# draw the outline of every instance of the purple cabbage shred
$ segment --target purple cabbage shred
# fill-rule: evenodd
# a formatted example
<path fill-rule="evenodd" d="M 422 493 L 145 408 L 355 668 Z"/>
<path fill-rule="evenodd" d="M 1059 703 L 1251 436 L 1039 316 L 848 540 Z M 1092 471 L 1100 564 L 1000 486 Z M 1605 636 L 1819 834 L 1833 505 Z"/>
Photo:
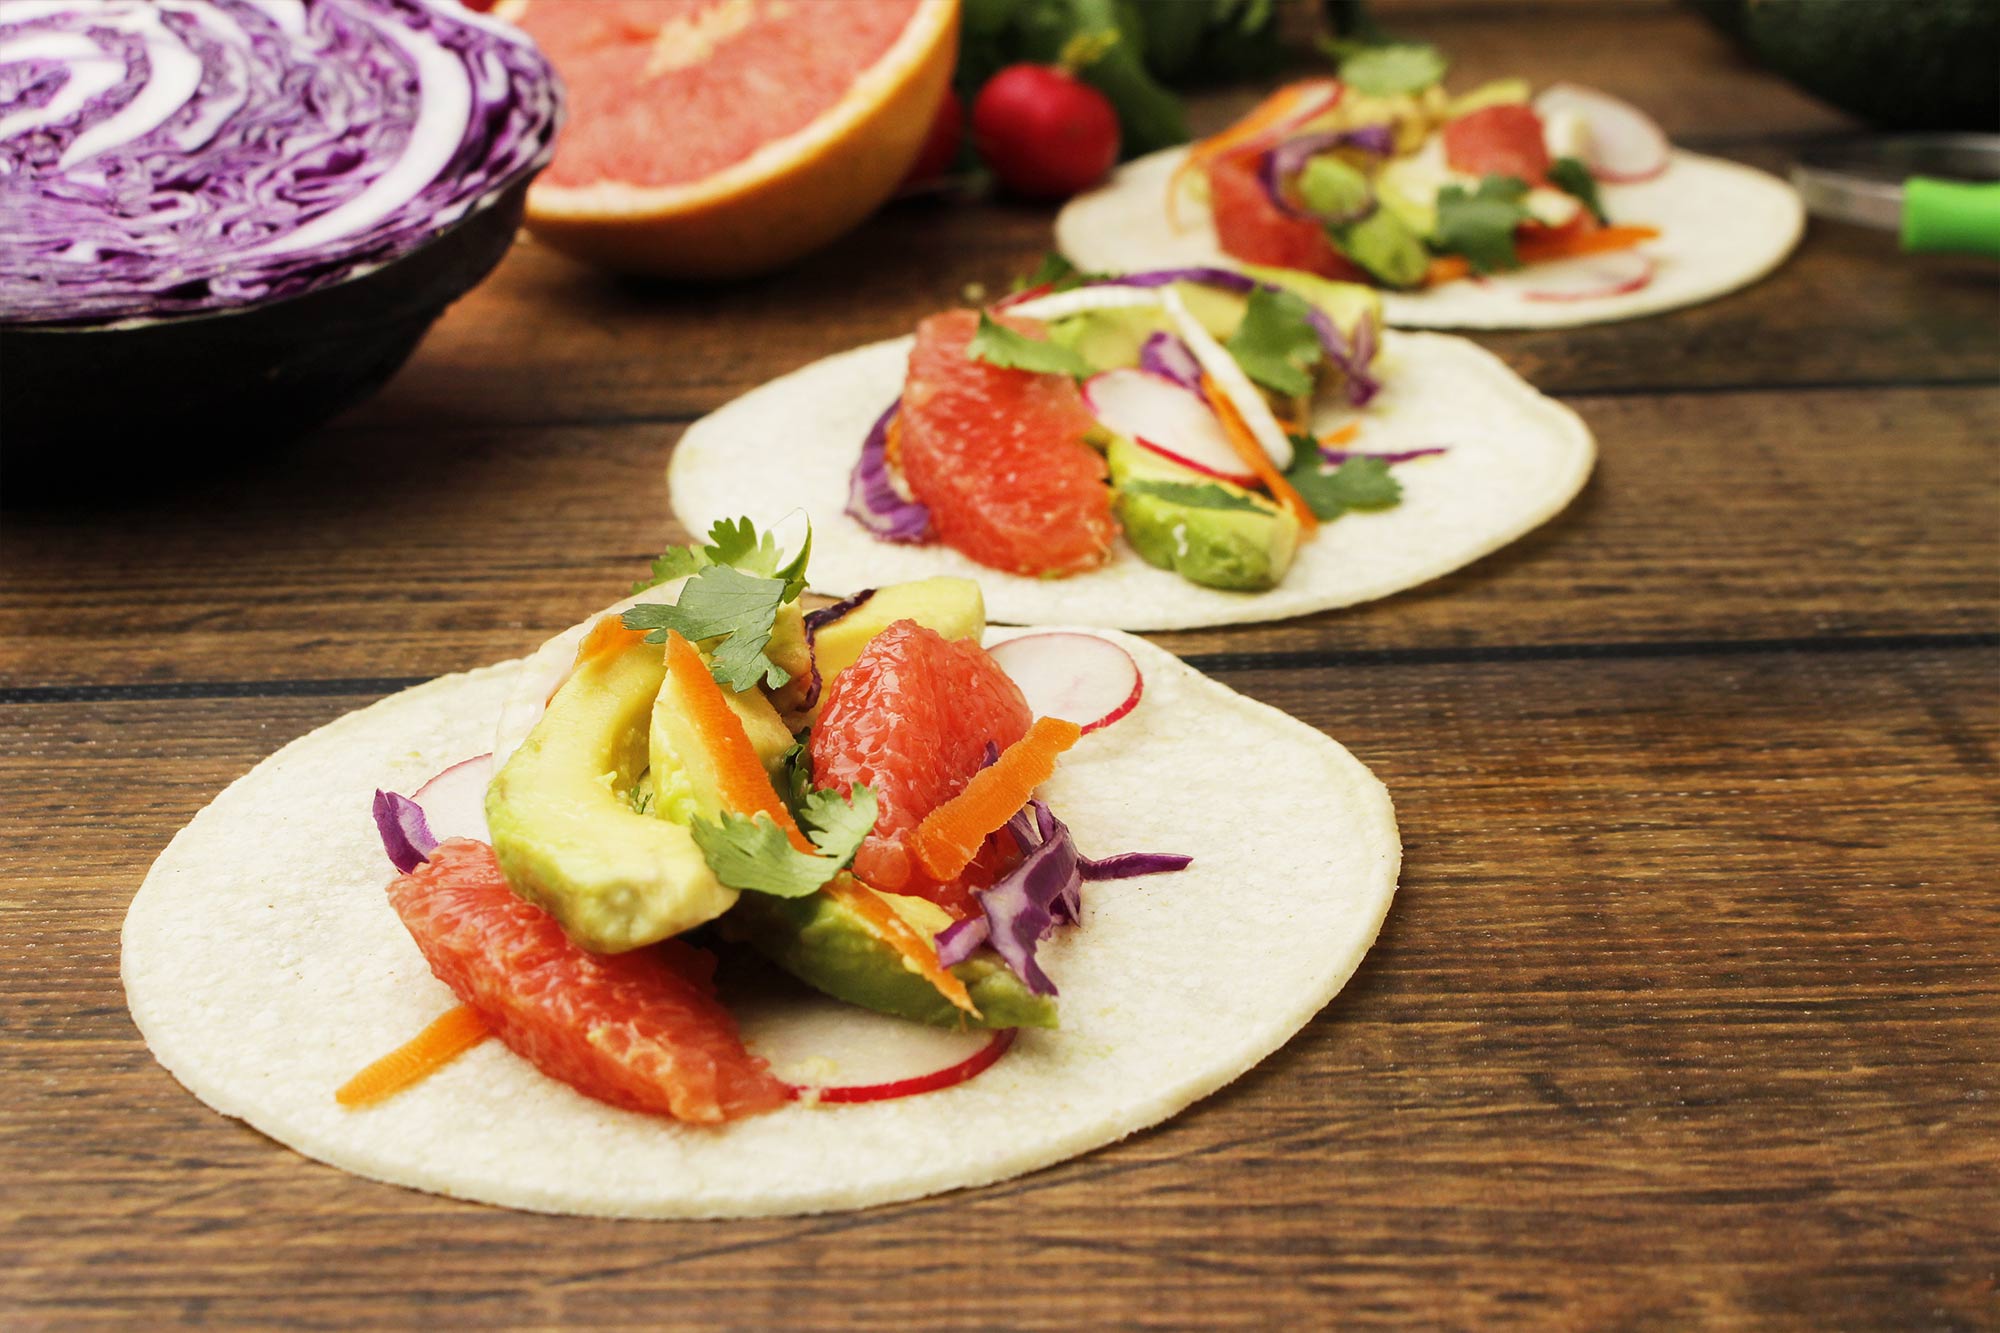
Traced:
<path fill-rule="evenodd" d="M 876 592 L 870 588 L 829 606 L 808 612 L 803 616 L 803 631 L 810 669 L 810 683 L 800 707 L 801 711 L 809 710 L 817 704 L 823 685 L 815 654 L 815 636 L 819 630 L 837 621 L 867 602 Z"/>
<path fill-rule="evenodd" d="M 408 873 L 426 861 L 439 844 L 429 827 L 424 812 L 414 799 L 378 788 L 373 798 L 372 813 L 387 856 L 399 872 Z"/>
<path fill-rule="evenodd" d="M 1140 351 L 1139 368 L 1172 381 L 1207 401 L 1201 382 L 1202 373 L 1199 363 L 1184 341 L 1173 334 L 1157 330 L 1147 338 Z"/>
<path fill-rule="evenodd" d="M 880 540 L 903 543 L 922 543 L 930 538 L 930 515 L 927 506 L 905 498 L 897 491 L 889 469 L 886 453 L 888 426 L 901 406 L 899 397 L 879 416 L 868 433 L 850 477 L 850 493 L 846 511 Z"/>
<path fill-rule="evenodd" d="M 1094 861 L 1078 854 L 1070 831 L 1045 802 L 1034 798 L 1005 826 L 1025 856 L 1012 872 L 978 895 L 983 914 L 954 923 L 934 937 L 941 962 L 948 967 L 964 961 L 982 944 L 990 944 L 1035 995 L 1056 996 L 1057 988 L 1036 961 L 1037 946 L 1059 925 L 1075 925 L 1081 918 L 1081 885 L 1087 881 L 1118 879 L 1184 869 L 1193 858 L 1178 854 L 1130 853 Z"/>
<path fill-rule="evenodd" d="M 1390 125 L 1376 124 L 1345 131 L 1329 131 L 1298 136 L 1282 141 L 1263 155 L 1259 168 L 1259 180 L 1267 196 L 1279 211 L 1289 216 L 1334 224 L 1357 221 L 1371 211 L 1372 205 L 1348 215 L 1321 215 L 1295 205 L 1287 194 L 1284 186 L 1299 175 L 1311 158 L 1335 148 L 1352 147 L 1379 156 L 1388 156 L 1394 151 L 1394 136 Z"/>
<path fill-rule="evenodd" d="M 1441 455 L 1449 451 L 1446 446 L 1432 446 L 1400 451 L 1376 453 L 1329 448 L 1322 446 L 1320 451 L 1325 464 L 1337 466 L 1355 459 L 1378 459 L 1391 466 L 1430 456 Z"/>

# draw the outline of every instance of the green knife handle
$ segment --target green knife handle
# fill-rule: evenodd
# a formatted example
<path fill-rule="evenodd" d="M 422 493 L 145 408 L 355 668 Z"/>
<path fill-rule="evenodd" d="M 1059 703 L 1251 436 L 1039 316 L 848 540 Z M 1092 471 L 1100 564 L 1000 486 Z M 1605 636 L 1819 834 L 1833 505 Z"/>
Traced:
<path fill-rule="evenodd" d="M 1957 252 L 2000 258 L 2000 183 L 1967 183 L 1916 176 L 1905 181 L 1901 234 L 1902 249 L 1909 252 Z"/>

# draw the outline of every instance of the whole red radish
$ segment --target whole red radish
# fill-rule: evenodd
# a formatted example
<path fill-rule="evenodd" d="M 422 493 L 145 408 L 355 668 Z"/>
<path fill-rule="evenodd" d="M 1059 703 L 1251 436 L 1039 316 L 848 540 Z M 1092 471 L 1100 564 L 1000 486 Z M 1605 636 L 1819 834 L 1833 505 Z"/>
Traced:
<path fill-rule="evenodd" d="M 1106 96 L 1059 66 L 1018 64 L 1000 70 L 983 86 L 972 108 L 974 144 L 1003 187 L 1030 198 L 1062 199 L 1100 182 L 1117 160 L 1120 138 L 1116 113 Z"/>
<path fill-rule="evenodd" d="M 946 174 L 955 161 L 963 134 L 964 107 L 955 90 L 947 88 L 922 148 L 899 189 L 906 191 L 932 183 Z"/>

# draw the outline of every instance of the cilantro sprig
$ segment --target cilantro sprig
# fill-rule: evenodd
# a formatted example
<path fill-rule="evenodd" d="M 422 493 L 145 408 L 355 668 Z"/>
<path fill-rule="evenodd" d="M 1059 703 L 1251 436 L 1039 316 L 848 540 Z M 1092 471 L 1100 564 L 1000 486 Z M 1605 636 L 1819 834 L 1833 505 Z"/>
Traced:
<path fill-rule="evenodd" d="M 1321 49 L 1336 61 L 1340 80 L 1358 92 L 1375 97 L 1389 97 L 1420 92 L 1441 81 L 1449 64 L 1437 47 L 1424 43 L 1397 41 L 1321 40 Z"/>
<path fill-rule="evenodd" d="M 1300 396 L 1312 391 L 1313 376 L 1324 350 L 1310 319 L 1310 308 L 1302 298 L 1290 292 L 1260 287 L 1251 291 L 1243 318 L 1225 347 L 1253 380 L 1284 396 Z"/>
<path fill-rule="evenodd" d="M 1573 157 L 1560 157 L 1553 161 L 1547 173 L 1550 183 L 1558 189 L 1574 197 L 1585 206 L 1600 224 L 1609 225 L 1610 220 L 1602 204 L 1595 177 L 1582 161 Z"/>
<path fill-rule="evenodd" d="M 630 590 L 634 595 L 660 583 L 692 575 L 707 566 L 731 566 L 753 575 L 784 580 L 787 590 L 784 601 L 794 600 L 805 586 L 805 572 L 812 550 L 812 533 L 809 523 L 805 540 L 796 555 L 780 569 L 778 561 L 781 554 L 774 531 L 760 532 L 748 518 L 722 519 L 712 526 L 707 544 L 668 547 L 651 564 L 652 578 L 636 582 Z"/>
<path fill-rule="evenodd" d="M 1049 341 L 1031 338 L 993 320 L 990 315 L 981 311 L 978 329 L 967 348 L 968 357 L 985 361 L 997 367 L 1020 369 L 1040 373 L 1057 373 L 1081 379 L 1090 373 L 1089 365 L 1071 348 Z"/>
<path fill-rule="evenodd" d="M 1292 435 L 1293 456 L 1284 476 L 1320 520 L 1328 521 L 1352 510 L 1377 510 L 1392 507 L 1401 501 L 1402 486 L 1389 472 L 1389 464 L 1381 458 L 1352 458 L 1329 471 L 1316 440 L 1307 434 Z"/>
<path fill-rule="evenodd" d="M 1125 481 L 1119 489 L 1125 494 L 1156 497 L 1180 506 L 1211 510 L 1261 512 L 1264 507 L 1246 495 L 1228 490 L 1214 482 L 1194 483 L 1146 478 L 1133 478 Z"/>
<path fill-rule="evenodd" d="M 690 832 L 713 873 L 725 887 L 789 898 L 809 895 L 847 867 L 876 822 L 879 807 L 875 792 L 868 785 L 856 785 L 847 798 L 834 789 L 810 790 L 802 800 L 797 819 L 819 854 L 800 852 L 767 812 L 750 816 L 724 811 L 713 821 L 698 817 L 691 821 Z"/>
<path fill-rule="evenodd" d="M 1458 184 L 1445 185 L 1437 197 L 1437 220 L 1433 243 L 1438 250 L 1462 254 L 1478 272 L 1487 273 L 1521 267 L 1514 239 L 1515 229 L 1529 216 L 1524 201 L 1530 189 L 1526 182 L 1516 177 L 1488 175 L 1470 192 Z"/>
<path fill-rule="evenodd" d="M 670 629 L 695 642 L 712 640 L 711 671 L 716 680 L 739 693 L 760 684 L 775 689 L 787 683 L 792 675 L 767 655 L 779 609 L 802 593 L 813 540 L 810 527 L 798 553 L 783 565 L 775 534 L 758 530 L 747 518 L 716 522 L 706 545 L 668 548 L 653 564 L 655 582 L 687 577 L 675 603 L 643 603 L 627 610 L 620 619 L 627 629 L 647 631 L 647 642 L 662 643 Z M 635 593 L 654 585 L 642 582 Z"/>

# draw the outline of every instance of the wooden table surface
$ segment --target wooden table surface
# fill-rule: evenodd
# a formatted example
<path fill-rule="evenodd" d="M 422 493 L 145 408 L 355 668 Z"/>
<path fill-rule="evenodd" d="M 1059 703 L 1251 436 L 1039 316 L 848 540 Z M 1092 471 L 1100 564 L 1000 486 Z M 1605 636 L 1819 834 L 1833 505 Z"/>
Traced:
<path fill-rule="evenodd" d="M 375 1185 L 310 1162 L 199 1105 L 152 1061 L 123 1007 L 117 929 L 150 859 L 213 793 L 281 743 L 411 681 L 517 654 L 622 591 L 645 557 L 672 539 L 662 469 L 684 424 L 772 375 L 858 342 L 895 335 L 975 282 L 998 286 L 1046 247 L 1046 209 L 914 203 L 784 276 L 716 292 L 617 284 L 526 244 L 446 319 L 382 396 L 269 465 L 144 502 L 9 512 L 0 526 L 0 914 L 0 1326 L 88 1324 L 910 1326 L 2000 1327 L 2000 919 L 1994 874 L 2000 623 L 2000 290 L 1992 264 L 1899 258 L 1887 236 L 1816 223 L 1796 258 L 1760 287 L 1695 310 L 1599 328 L 1480 338 L 1587 418 L 1603 446 L 1596 479 L 1563 517 L 1478 566 L 1383 603 L 1280 624 L 1160 636 L 1221 680 L 1326 729 L 1371 765 L 1396 795 L 1408 860 L 1386 931 L 1343 996 L 1261 1068 L 1155 1131 L 998 1187 L 823 1219 L 628 1224 L 516 1214 Z M 1410 5 L 1399 26 L 1447 45 L 1466 81 L 1506 73 L 1586 79 L 1645 103 L 1682 143 L 1775 167 L 1792 141 L 1843 119 L 1746 66 L 1685 11 L 1654 5 Z M 1204 127 L 1246 104 L 1241 91 L 1196 102 Z"/>

